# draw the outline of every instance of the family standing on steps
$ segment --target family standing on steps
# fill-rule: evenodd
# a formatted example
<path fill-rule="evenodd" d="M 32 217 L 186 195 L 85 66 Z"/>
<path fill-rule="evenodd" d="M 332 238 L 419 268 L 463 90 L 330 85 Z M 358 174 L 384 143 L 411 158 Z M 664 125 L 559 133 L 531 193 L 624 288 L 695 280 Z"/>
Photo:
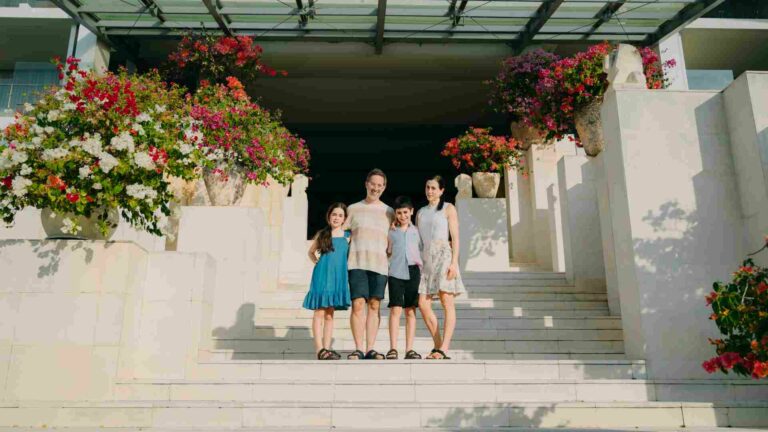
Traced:
<path fill-rule="evenodd" d="M 315 265 L 309 290 L 302 307 L 314 310 L 312 327 L 317 358 L 321 360 L 338 360 L 342 356 L 331 348 L 335 310 L 346 310 L 351 306 L 350 322 L 355 348 L 347 359 L 398 359 L 397 343 L 400 318 L 404 309 L 406 317 L 406 359 L 422 359 L 421 355 L 413 349 L 416 325 L 416 308 L 420 310 L 426 326 L 433 339 L 434 347 L 426 359 L 449 359 L 447 354 L 456 324 L 455 297 L 466 292 L 459 273 L 458 257 L 459 247 L 458 218 L 456 208 L 442 199 L 446 184 L 439 175 L 426 180 L 425 192 L 428 203 L 416 213 L 416 226 L 412 225 L 413 204 L 408 197 L 397 197 L 394 210 L 379 199 L 386 188 L 387 178 L 383 171 L 375 169 L 368 173 L 365 183 L 367 198 L 348 207 L 342 203 L 332 203 L 326 214 L 327 226 L 316 233 L 308 255 Z M 380 322 L 380 306 L 388 284 L 389 290 L 389 319 L 390 349 L 385 356 L 374 349 Z M 444 310 L 444 325 L 441 333 L 436 315 L 432 309 L 432 301 L 438 297 Z"/>

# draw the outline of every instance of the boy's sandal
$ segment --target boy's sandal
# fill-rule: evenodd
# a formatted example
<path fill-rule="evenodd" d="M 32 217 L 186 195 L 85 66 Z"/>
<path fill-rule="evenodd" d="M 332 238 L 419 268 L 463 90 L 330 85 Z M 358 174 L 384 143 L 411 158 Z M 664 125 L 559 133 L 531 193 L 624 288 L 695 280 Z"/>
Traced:
<path fill-rule="evenodd" d="M 395 349 L 390 349 L 387 353 L 386 355 L 386 359 L 389 360 L 394 360 L 398 359 L 399 355 L 398 351 Z"/>
<path fill-rule="evenodd" d="M 384 355 L 374 350 L 369 350 L 365 355 L 365 359 L 374 360 L 381 360 L 386 359 Z"/>
<path fill-rule="evenodd" d="M 317 354 L 317 359 L 320 360 L 329 360 L 333 357 L 332 353 L 324 348 L 320 349 Z"/>
<path fill-rule="evenodd" d="M 329 351 L 331 354 L 331 359 L 334 360 L 339 360 L 341 357 L 341 355 L 337 352 L 334 350 L 329 350 Z"/>
<path fill-rule="evenodd" d="M 348 355 L 347 354 L 347 359 L 352 360 L 360 360 L 365 358 L 365 354 L 361 351 L 360 350 L 356 350 Z"/>
<path fill-rule="evenodd" d="M 422 357 L 420 354 L 413 350 L 409 350 L 405 355 L 405 359 L 422 359 Z"/>

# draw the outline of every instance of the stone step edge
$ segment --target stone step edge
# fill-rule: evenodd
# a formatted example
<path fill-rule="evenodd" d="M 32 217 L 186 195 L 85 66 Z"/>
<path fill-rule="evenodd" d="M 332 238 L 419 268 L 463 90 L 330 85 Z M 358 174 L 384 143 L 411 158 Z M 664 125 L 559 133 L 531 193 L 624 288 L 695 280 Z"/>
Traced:
<path fill-rule="evenodd" d="M 379 379 L 372 379 L 368 380 L 360 379 L 347 380 L 331 378 L 324 380 L 268 379 L 251 379 L 231 379 L 214 380 L 208 379 L 151 379 L 119 380 L 114 383 L 118 385 L 133 385 L 137 384 L 152 385 L 200 385 L 265 384 L 304 385 L 320 385 L 324 386 L 329 384 L 355 386 L 385 385 L 390 386 L 428 385 L 433 386 L 476 385 L 514 384 L 521 385 L 590 385 L 594 384 L 603 385 L 660 385 L 673 386 L 680 385 L 693 386 L 697 385 L 708 386 L 718 385 L 725 386 L 744 385 L 742 386 L 768 387 L 768 383 L 749 380 L 685 380 L 651 379 L 577 379 L 570 378 L 558 379 L 546 379 L 542 378 L 532 379 L 505 379 L 493 378 L 476 381 L 458 380 L 450 380 L 438 381 L 419 379 L 411 379 L 385 382 Z M 763 401 L 768 403 L 768 399 Z"/>
<path fill-rule="evenodd" d="M 519 402 L 450 402 L 351 402 L 347 401 L 325 402 L 303 402 L 291 401 L 269 402 L 245 401 L 179 401 L 157 400 L 129 401 L 52 401 L 0 401 L 0 409 L 17 408 L 83 408 L 87 409 L 100 408 L 199 408 L 203 407 L 216 408 L 260 407 L 269 408 L 293 407 L 298 408 L 326 408 L 333 407 L 356 408 L 463 408 L 490 408 L 535 407 L 545 406 L 549 407 L 576 408 L 716 408 L 759 408 L 768 407 L 768 401 L 729 401 L 707 402 L 673 401 L 579 402 L 574 401 L 552 402 L 523 401 Z"/>
<path fill-rule="evenodd" d="M 478 359 L 456 359 L 436 364 L 460 365 L 464 364 L 475 365 L 480 364 L 503 365 L 545 365 L 549 366 L 566 365 L 573 365 L 588 366 L 597 365 L 601 366 L 610 365 L 620 366 L 639 365 L 646 365 L 646 360 L 612 359 L 600 359 L 578 360 L 569 359 L 549 360 L 544 359 L 534 360 L 498 360 L 490 359 L 486 360 Z M 365 365 L 372 367 L 381 366 L 385 360 L 377 361 L 327 361 L 302 359 L 300 360 L 265 360 L 250 360 L 254 363 L 273 364 L 282 364 L 289 363 L 293 365 L 300 364 L 327 365 L 327 364 L 338 365 L 357 365 L 354 367 L 361 367 Z M 424 359 L 418 360 L 410 360 L 400 359 L 383 364 L 424 364 Z M 709 380 L 711 382 L 724 381 L 726 380 Z M 219 364 L 217 361 L 212 363 Z"/>

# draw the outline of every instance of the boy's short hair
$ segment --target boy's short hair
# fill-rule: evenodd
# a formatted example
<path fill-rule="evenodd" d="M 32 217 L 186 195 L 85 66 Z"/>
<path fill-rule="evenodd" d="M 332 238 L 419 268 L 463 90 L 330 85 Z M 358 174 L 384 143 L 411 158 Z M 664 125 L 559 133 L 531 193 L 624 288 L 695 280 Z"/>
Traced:
<path fill-rule="evenodd" d="M 403 208 L 407 208 L 412 210 L 415 208 L 414 207 L 410 198 L 406 196 L 399 196 L 395 199 L 394 204 L 394 210 L 397 210 Z"/>
<path fill-rule="evenodd" d="M 384 172 L 380 169 L 376 168 L 374 168 L 367 174 L 366 181 L 369 181 L 372 176 L 380 176 L 383 178 L 385 186 L 387 183 L 387 177 Z"/>

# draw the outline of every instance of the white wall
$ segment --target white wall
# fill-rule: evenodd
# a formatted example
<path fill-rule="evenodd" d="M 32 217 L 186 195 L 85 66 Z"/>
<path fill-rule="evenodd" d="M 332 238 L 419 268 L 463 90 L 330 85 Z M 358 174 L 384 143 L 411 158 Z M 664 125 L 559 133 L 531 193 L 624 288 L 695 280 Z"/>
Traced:
<path fill-rule="evenodd" d="M 459 222 L 460 246 L 459 258 L 461 271 L 508 271 L 510 266 L 507 224 L 507 213 L 506 200 L 501 198 L 463 198 L 456 201 Z"/>
<path fill-rule="evenodd" d="M 768 72 L 748 72 L 737 78 L 724 92 L 725 106 L 732 146 L 731 147 L 739 192 L 741 196 L 741 210 L 745 222 L 744 233 L 747 250 L 752 252 L 761 248 L 765 241 L 764 236 L 768 235 Z M 768 267 L 768 253 L 764 252 L 754 256 L 755 262 Z"/>
<path fill-rule="evenodd" d="M 620 90 L 607 93 L 602 111 L 606 143 L 604 161 L 619 287 L 627 355 L 632 358 L 646 358 L 650 377 L 657 378 L 707 377 L 700 364 L 714 353 L 706 338 L 716 336 L 716 326 L 708 320 L 709 311 L 703 299 L 713 281 L 728 279 L 743 257 L 745 251 L 742 233 L 741 205 L 731 155 L 723 94 L 712 92 Z"/>

